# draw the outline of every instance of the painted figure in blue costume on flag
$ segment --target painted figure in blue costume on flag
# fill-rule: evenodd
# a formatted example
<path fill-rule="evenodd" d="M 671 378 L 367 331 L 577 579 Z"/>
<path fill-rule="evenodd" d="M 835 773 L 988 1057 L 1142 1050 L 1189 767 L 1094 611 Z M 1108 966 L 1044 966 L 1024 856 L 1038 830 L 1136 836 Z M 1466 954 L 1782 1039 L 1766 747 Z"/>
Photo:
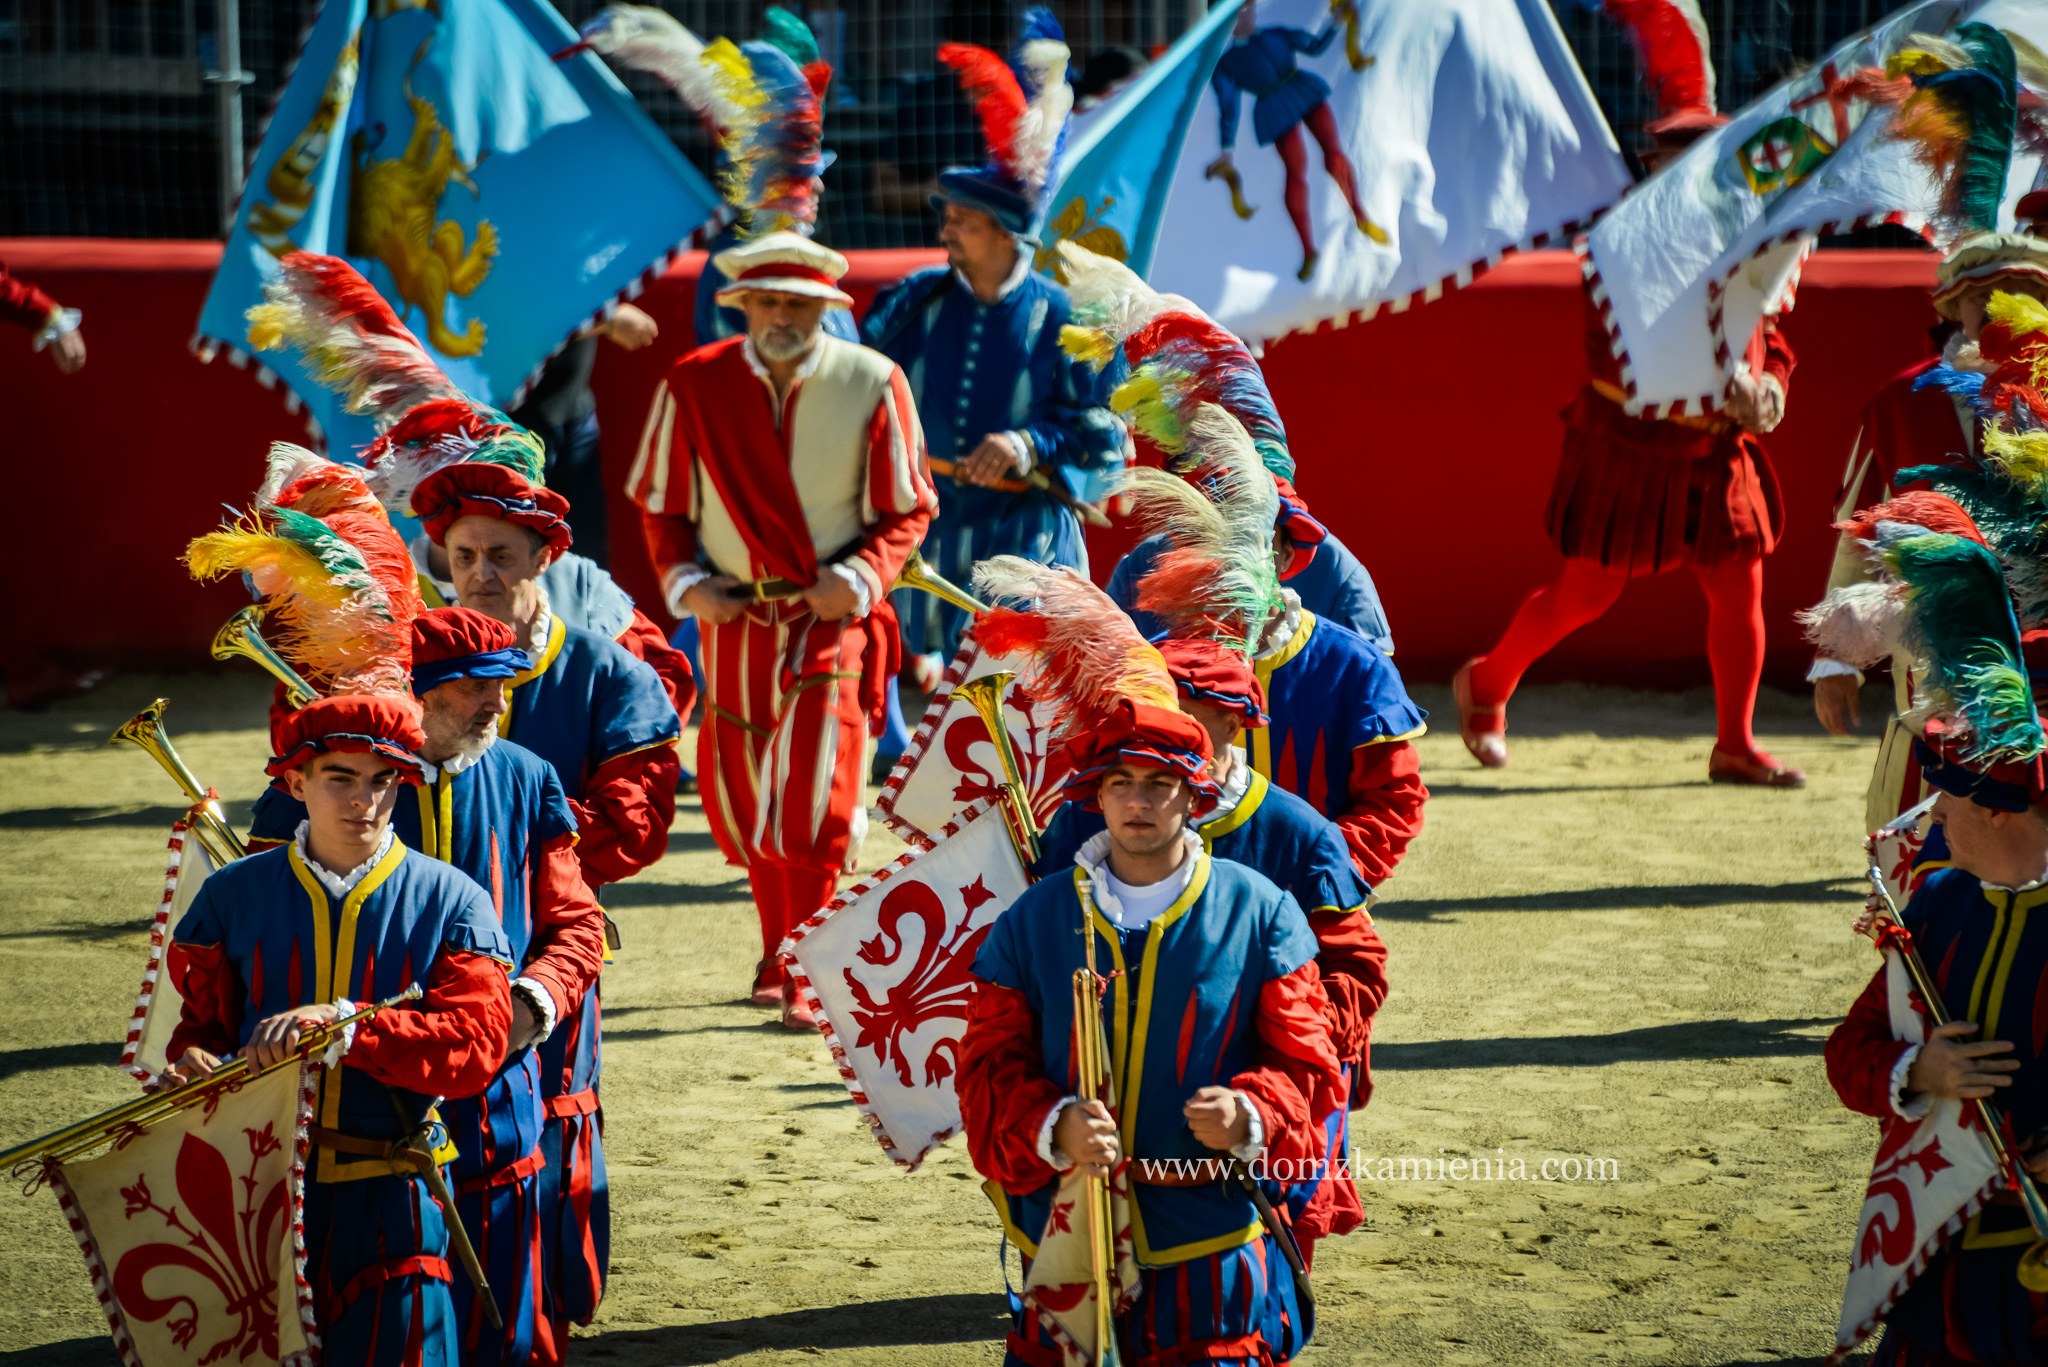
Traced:
<path fill-rule="evenodd" d="M 721 251 L 751 237 L 783 229 L 811 236 L 815 229 L 824 172 L 833 159 L 821 146 L 822 116 L 832 69 L 822 58 L 814 33 L 797 13 L 776 4 L 765 9 L 759 39 L 737 45 L 723 37 L 707 44 L 667 12 L 651 6 L 612 5 L 585 26 L 574 50 L 592 49 L 620 66 L 658 76 L 702 119 L 719 144 L 719 188 L 729 217 L 707 246 L 709 258 L 696 286 L 695 333 L 699 347 L 746 330 L 739 310 L 719 303 L 716 295 L 729 281 L 712 263 Z M 824 330 L 846 341 L 860 340 L 850 313 L 828 313 Z"/>
<path fill-rule="evenodd" d="M 304 1194 L 306 1255 L 324 1361 L 337 1367 L 454 1367 L 462 1360 L 451 1280 L 464 1275 L 450 1251 L 449 1213 L 436 1204 L 417 1163 L 451 1161 L 446 1145 L 422 1160 L 393 1156 L 393 1148 L 431 1115 L 439 1097 L 471 1097 L 486 1088 L 506 1058 L 512 1021 L 509 948 L 488 895 L 462 872 L 408 848 L 393 835 L 392 814 L 405 789 L 423 778 L 418 708 L 409 696 L 359 692 L 321 699 L 285 717 L 268 770 L 306 804 L 307 816 L 289 845 L 236 861 L 210 877 L 179 924 L 166 963 L 184 998 L 164 1080 L 174 1086 L 205 1076 L 228 1054 L 246 1054 L 259 1069 L 288 1055 L 301 1031 L 418 984 L 423 999 L 354 1026 L 331 1050 L 319 1087 Z"/>
<path fill-rule="evenodd" d="M 457 867 L 490 893 L 514 963 L 512 1048 L 505 1064 L 479 1096 L 448 1103 L 443 1112 L 457 1155 L 450 1172 L 465 1226 L 472 1231 L 505 1328 L 494 1332 L 464 1278 L 453 1286 L 464 1364 L 540 1367 L 564 1361 L 561 1327 L 546 1312 L 541 1278 L 540 1175 L 544 1114 L 538 1046 L 576 1013 L 604 963 L 604 919 L 575 859 L 575 820 L 552 766 L 495 732 L 506 705 L 504 681 L 531 667 L 508 627 L 469 609 L 446 607 L 427 612 L 413 622 L 412 685 L 422 707 L 420 756 L 432 772 L 428 781 L 401 796 L 392 824 L 404 845 Z M 256 803 L 248 844 L 252 850 L 288 843 L 305 813 L 304 804 L 273 786 Z"/>
<path fill-rule="evenodd" d="M 1880 577 L 1855 607 L 1833 593 L 1817 614 L 1860 619 L 1867 634 L 1885 638 L 1913 657 L 1929 714 L 1914 748 L 1922 775 L 1937 794 L 1932 814 L 1947 847 L 1948 864 L 1924 875 L 1897 923 L 1865 921 L 1887 960 L 1826 1042 L 1827 1075 L 1845 1105 L 1882 1122 L 1876 1159 L 1852 1256 L 1837 1344 L 1839 1357 L 1883 1325 L 1875 1364 L 2048 1361 L 2048 1330 L 2041 1311 L 2048 1280 L 2033 1253 L 2042 1239 L 2037 1195 L 2020 1192 L 2021 1178 L 2048 1182 L 2048 1158 L 2037 1142 L 2048 1123 L 2048 1058 L 2039 1024 L 2048 1001 L 2048 916 L 2035 914 L 2048 899 L 2048 746 L 2020 626 L 2039 609 L 2039 544 L 2024 552 L 1988 516 L 1980 524 L 1957 499 L 1921 491 L 1858 513 Z M 2016 394 L 2006 417 L 1986 429 L 1996 447 L 2048 416 L 2038 395 Z M 1970 1102 L 1986 1098 L 2001 1111 L 2011 1162 L 1993 1153 Z M 1900 956 L 1916 949 L 1949 1024 L 1938 1024 Z M 1979 489 L 2001 476 L 1978 466 Z M 1964 495 L 1986 513 L 1993 503 Z"/>
<path fill-rule="evenodd" d="M 905 370 L 924 425 L 941 502 L 922 552 L 938 573 L 964 584 L 976 562 L 1004 553 L 1040 562 L 1086 568 L 1080 511 L 1102 496 L 1123 459 L 1123 435 L 1102 402 L 1096 377 L 1061 353 L 1058 337 L 1070 314 L 1064 289 L 1033 269 L 1048 184 L 1072 103 L 1063 33 L 1046 10 L 1028 10 L 1013 66 L 985 47 L 948 42 L 938 52 L 976 103 L 989 148 L 986 166 L 945 170 L 933 205 L 945 218 L 940 236 L 948 263 L 914 273 L 879 296 L 863 328 L 866 341 Z M 933 688 L 965 625 L 965 613 L 927 594 L 898 594 L 906 651 L 920 687 Z"/>
<path fill-rule="evenodd" d="M 1314 272 L 1319 255 L 1310 213 L 1305 132 L 1314 138 L 1322 154 L 1325 171 L 1339 189 L 1359 230 L 1378 244 L 1388 243 L 1388 234 L 1368 217 L 1360 198 L 1356 171 L 1346 151 L 1330 104 L 1331 86 L 1320 76 L 1299 66 L 1301 57 L 1319 57 L 1336 38 L 1340 19 L 1356 20 L 1350 4 L 1334 4 L 1331 22 L 1317 35 L 1286 25 L 1259 26 L 1257 0 L 1246 0 L 1236 18 L 1232 43 L 1221 55 L 1210 80 L 1218 100 L 1221 152 L 1205 171 L 1206 178 L 1223 179 L 1230 188 L 1234 211 L 1244 219 L 1256 211 L 1245 200 L 1233 157 L 1244 94 L 1253 96 L 1253 129 L 1259 147 L 1274 146 L 1285 171 L 1284 205 L 1300 241 L 1303 257 L 1297 276 L 1306 282 Z M 1348 53 L 1353 70 L 1362 70 L 1373 60 L 1357 53 L 1354 30 Z"/>
<path fill-rule="evenodd" d="M 1075 1329 L 1066 1312 L 1088 1289 L 1045 1279 L 1040 1264 L 1063 1260 L 1080 1182 L 1101 1176 L 1112 1190 L 1112 1322 L 1121 1361 L 1261 1363 L 1294 1359 L 1314 1332 L 1288 1221 L 1299 1219 L 1322 1181 L 1330 1117 L 1343 1108 L 1342 1079 L 1311 929 L 1294 897 L 1254 870 L 1212 855 L 1191 823 L 1217 802 L 1207 731 L 1180 709 L 1164 662 L 1101 592 L 1072 572 L 1004 557 L 984 564 L 974 583 L 997 607 L 977 618 L 976 635 L 989 650 L 1023 654 L 1033 696 L 1056 699 L 1055 735 L 1075 759 L 1067 796 L 1101 813 L 1106 828 L 1081 845 L 1070 869 L 1036 884 L 998 917 L 974 964 L 977 988 L 960 1054 L 959 1097 L 970 1151 L 1007 1233 L 1026 1258 L 1026 1290 L 1007 1344 L 1006 1362 L 1031 1367 L 1062 1363 Z M 1114 1041 L 1107 1099 L 1076 1095 L 1076 970 L 1098 961 L 1114 986 L 1101 997 L 1101 1037 Z M 1250 1165 L 1260 1200 L 1233 1179 L 1234 1163 Z"/>

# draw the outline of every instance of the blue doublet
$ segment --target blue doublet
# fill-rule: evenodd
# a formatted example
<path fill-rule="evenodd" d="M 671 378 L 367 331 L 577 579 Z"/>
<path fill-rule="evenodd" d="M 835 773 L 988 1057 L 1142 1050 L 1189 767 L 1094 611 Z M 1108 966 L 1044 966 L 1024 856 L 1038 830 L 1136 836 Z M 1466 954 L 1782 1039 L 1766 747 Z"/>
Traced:
<path fill-rule="evenodd" d="M 1393 663 L 1357 633 L 1303 611 L 1293 635 L 1272 654 L 1254 661 L 1254 671 L 1266 694 L 1270 725 L 1246 733 L 1247 751 L 1252 767 L 1334 819 L 1345 811 L 1354 750 L 1361 746 L 1413 739 L 1425 730 L 1426 714 L 1411 700 Z"/>
<path fill-rule="evenodd" d="M 180 942 L 219 946 L 244 996 L 237 1047 L 245 1047 L 261 1020 L 311 1002 L 383 1000 L 416 983 L 424 986 L 443 950 L 488 956 L 510 965 L 510 951 L 487 897 L 469 877 L 395 842 L 339 905 L 289 844 L 236 862 L 208 877 L 176 932 Z M 439 1208 L 411 1166 L 317 1145 L 309 1161 L 305 1208 L 307 1275 L 320 1305 L 325 1362 L 353 1367 L 407 1360 L 407 1340 L 417 1318 L 424 1334 L 420 1349 L 426 1367 L 456 1367 L 459 1329 L 451 1298 L 447 1230 Z M 345 1065 L 322 1072 L 314 1124 L 362 1139 L 393 1141 L 404 1133 L 389 1096 L 395 1095 L 419 1117 L 436 1099 L 387 1086 Z"/>
<path fill-rule="evenodd" d="M 1035 466 L 1077 499 L 1099 499 L 1123 461 L 1123 426 L 1105 404 L 1103 379 L 1061 351 L 1058 332 L 1071 316 L 1067 295 L 1058 283 L 1025 269 L 998 299 L 985 305 L 951 269 L 940 265 L 916 272 L 879 295 L 862 332 L 868 344 L 892 358 L 905 372 L 934 462 L 962 460 L 992 433 L 1023 432 L 1032 448 Z M 921 550 L 938 573 L 964 586 L 977 562 L 1002 553 L 1085 569 L 1086 555 L 1079 518 L 1043 491 L 984 488 L 941 475 L 935 478 L 940 505 Z M 895 596 L 908 653 L 951 655 L 966 624 L 965 614 L 926 594 L 906 591 Z"/>
<path fill-rule="evenodd" d="M 560 616 L 550 616 L 548 636 L 531 669 L 513 678 L 510 710 L 499 721 L 499 732 L 552 765 L 568 797 L 579 800 L 592 773 L 603 763 L 631 751 L 677 741 L 681 728 L 672 703 L 656 672 L 609 638 L 566 626 Z"/>
<path fill-rule="evenodd" d="M 1224 50 L 1211 77 L 1221 112 L 1220 142 L 1225 151 L 1233 147 L 1239 121 L 1241 94 L 1248 93 L 1254 97 L 1254 133 L 1259 146 L 1270 146 L 1331 96 L 1331 87 L 1320 75 L 1299 68 L 1297 54 L 1320 55 L 1336 35 L 1334 25 L 1317 36 L 1292 26 L 1263 27 Z"/>

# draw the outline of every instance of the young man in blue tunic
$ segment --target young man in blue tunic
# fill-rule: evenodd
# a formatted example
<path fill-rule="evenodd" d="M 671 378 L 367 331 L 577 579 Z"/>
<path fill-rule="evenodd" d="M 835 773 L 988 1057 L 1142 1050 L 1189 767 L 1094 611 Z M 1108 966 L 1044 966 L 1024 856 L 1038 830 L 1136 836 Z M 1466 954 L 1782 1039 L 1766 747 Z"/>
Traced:
<path fill-rule="evenodd" d="M 540 1189 L 545 1119 L 539 1053 L 558 1021 L 572 1020 L 603 965 L 604 919 L 576 861 L 576 823 L 552 766 L 495 732 L 507 705 L 505 682 L 531 667 L 509 627 L 467 608 L 438 608 L 422 614 L 412 626 L 412 685 L 422 707 L 422 757 L 430 776 L 396 805 L 393 827 L 406 846 L 459 868 L 490 894 L 514 962 L 512 1052 L 481 1095 L 448 1103 L 444 1115 L 457 1155 L 450 1173 L 463 1219 L 476 1241 L 505 1329 L 494 1332 L 466 1279 L 453 1284 L 465 1364 L 537 1367 L 562 1362 L 566 1333 L 546 1311 L 541 1278 Z M 274 786 L 256 804 L 249 844 L 254 849 L 288 842 L 305 813 L 304 804 Z"/>
<path fill-rule="evenodd" d="M 976 960 L 977 991 L 961 1053 L 959 1093 L 971 1157 L 988 1182 L 1006 1233 L 1033 1259 L 1066 1169 L 1122 1170 L 1130 1180 L 1137 1295 L 1114 1323 L 1123 1362 L 1142 1367 L 1195 1361 L 1260 1365 L 1295 1357 L 1312 1333 L 1279 1240 L 1225 1164 L 1232 1158 L 1253 1165 L 1275 1205 L 1297 1219 L 1322 1175 L 1328 1118 L 1342 1107 L 1342 1079 L 1310 925 L 1292 896 L 1252 869 L 1210 855 L 1192 823 L 1217 801 L 1207 732 L 1179 708 L 1163 662 L 1098 591 L 1075 575 L 1006 558 L 993 566 L 1008 582 L 995 596 L 1033 607 L 982 614 L 976 634 L 993 648 L 1030 654 L 1033 692 L 1062 700 L 1057 730 L 1075 764 L 1067 795 L 1101 812 L 1106 828 L 1080 846 L 1070 870 L 1035 884 L 996 920 Z M 1086 953 L 1079 931 L 1093 936 L 1095 957 L 1114 985 L 1101 1000 L 1116 1108 L 1075 1095 L 1073 978 Z M 1065 1360 L 1042 1306 L 1029 1295 L 1008 1340 L 1006 1362 L 1041 1367 Z M 987 565 L 976 584 L 997 590 Z"/>
<path fill-rule="evenodd" d="M 1358 876 L 1341 831 L 1304 800 L 1277 787 L 1249 767 L 1240 743 L 1247 730 L 1267 725 L 1263 691 L 1244 656 L 1211 640 L 1169 639 L 1158 647 L 1177 689 L 1180 707 L 1208 733 L 1213 757 L 1206 773 L 1220 794 L 1215 805 L 1191 823 L 1211 856 L 1249 867 L 1290 893 L 1306 914 L 1318 945 L 1316 962 L 1332 1006 L 1331 1029 L 1335 1050 L 1346 1071 L 1348 1105 L 1332 1114 L 1325 1147 L 1333 1161 L 1348 1153 L 1348 1111 L 1362 1109 L 1371 1098 L 1370 1041 L 1373 1019 L 1387 994 L 1386 949 L 1368 913 L 1370 891 Z M 1061 805 L 1042 834 L 1034 876 L 1055 877 L 1070 869 L 1081 846 L 1107 827 L 1102 812 L 1076 800 Z M 1305 1257 L 1312 1261 L 1314 1243 L 1325 1235 L 1349 1233 L 1364 1221 L 1356 1186 L 1341 1174 L 1324 1182 L 1293 1231 Z"/>
<path fill-rule="evenodd" d="M 497 732 L 553 766 L 577 825 L 576 853 L 586 882 L 593 888 L 626 878 L 656 861 L 666 850 L 679 770 L 679 719 L 659 677 L 613 641 L 563 625 L 537 583 L 552 550 L 567 548 L 566 503 L 505 466 L 464 461 L 421 480 L 411 499 L 430 539 L 445 546 L 460 602 L 510 627 L 532 664 L 509 679 L 509 710 L 497 720 Z M 539 1172 L 546 1282 L 550 1312 L 559 1320 L 588 1324 L 602 1296 L 608 1258 L 609 1220 L 599 1101 L 601 1026 L 598 986 L 593 980 L 578 1006 L 541 1045 L 544 1165 Z"/>
<path fill-rule="evenodd" d="M 423 998 L 356 1025 L 330 1051 L 320 1085 L 304 1199 L 305 1244 L 325 1362 L 338 1367 L 456 1367 L 460 1349 L 446 1217 L 414 1164 L 391 1153 L 441 1097 L 471 1097 L 488 1086 L 507 1054 L 513 1022 L 509 947 L 487 893 L 463 873 L 397 841 L 391 818 L 404 789 L 424 778 L 417 704 L 393 694 L 352 694 L 320 699 L 284 718 L 269 769 L 307 809 L 291 844 L 232 863 L 207 880 L 168 948 L 168 969 L 184 1000 L 164 1079 L 173 1086 L 206 1076 L 230 1053 L 244 1053 L 260 1068 L 288 1056 L 302 1031 L 418 984 Z"/>
<path fill-rule="evenodd" d="M 1003 554 L 1086 569 L 1086 551 L 1076 505 L 1101 498 L 1122 462 L 1126 439 L 1093 373 L 1060 350 L 1060 331 L 1071 315 L 1065 290 L 1033 268 L 1051 158 L 1073 96 L 1064 76 L 1069 53 L 1056 22 L 1035 8 L 1028 15 L 1017 58 L 1024 82 L 994 53 L 968 43 L 940 48 L 987 119 L 1002 95 L 1029 100 L 1042 145 L 991 135 L 988 165 L 944 171 L 933 206 L 942 212 L 946 265 L 920 270 L 878 296 L 864 327 L 865 342 L 897 362 L 907 376 L 924 428 L 941 505 L 921 548 L 934 570 L 956 583 L 966 583 L 976 562 Z M 897 594 L 907 657 L 921 689 L 934 689 L 966 623 L 966 615 L 929 594 Z"/>

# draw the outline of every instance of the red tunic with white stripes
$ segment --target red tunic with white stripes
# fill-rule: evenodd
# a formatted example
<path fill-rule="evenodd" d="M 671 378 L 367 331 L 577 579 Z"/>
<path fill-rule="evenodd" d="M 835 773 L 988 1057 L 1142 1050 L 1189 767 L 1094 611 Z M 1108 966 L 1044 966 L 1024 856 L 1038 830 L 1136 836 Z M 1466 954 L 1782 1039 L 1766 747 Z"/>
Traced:
<path fill-rule="evenodd" d="M 865 727 L 878 730 L 900 647 L 887 592 L 936 510 L 919 419 L 902 370 L 877 351 L 822 334 L 781 399 L 743 336 L 714 343 L 680 359 L 657 392 L 627 491 L 641 508 L 650 552 L 673 610 L 692 576 L 709 571 L 751 582 L 780 580 L 801 590 L 836 572 L 849 575 L 865 590 L 866 611 L 839 621 L 820 621 L 800 595 L 758 600 L 730 624 L 704 624 L 702 652 L 708 712 L 700 734 L 699 781 L 716 840 L 731 862 L 842 867 L 865 776 Z"/>

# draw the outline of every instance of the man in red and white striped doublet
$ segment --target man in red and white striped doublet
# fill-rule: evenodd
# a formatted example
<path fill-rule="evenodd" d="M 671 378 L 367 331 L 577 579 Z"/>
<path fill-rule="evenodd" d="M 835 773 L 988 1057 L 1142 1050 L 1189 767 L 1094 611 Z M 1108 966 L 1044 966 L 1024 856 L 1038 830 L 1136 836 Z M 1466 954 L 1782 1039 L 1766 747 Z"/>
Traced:
<path fill-rule="evenodd" d="M 730 862 L 746 868 L 762 923 L 763 957 L 755 979 L 756 1001 L 785 1000 L 785 1021 L 803 1024 L 775 955 L 783 936 L 827 902 L 860 843 L 869 735 L 877 733 L 901 649 L 888 591 L 936 510 L 921 428 L 903 372 L 879 352 L 822 333 L 822 307 L 851 302 L 835 286 L 845 258 L 793 234 L 776 232 L 719 256 L 732 283 L 719 297 L 746 310 L 750 332 L 696 350 L 679 361 L 658 390 L 629 483 L 671 611 L 700 617 L 707 711 L 699 739 L 700 792 L 718 845 Z"/>

